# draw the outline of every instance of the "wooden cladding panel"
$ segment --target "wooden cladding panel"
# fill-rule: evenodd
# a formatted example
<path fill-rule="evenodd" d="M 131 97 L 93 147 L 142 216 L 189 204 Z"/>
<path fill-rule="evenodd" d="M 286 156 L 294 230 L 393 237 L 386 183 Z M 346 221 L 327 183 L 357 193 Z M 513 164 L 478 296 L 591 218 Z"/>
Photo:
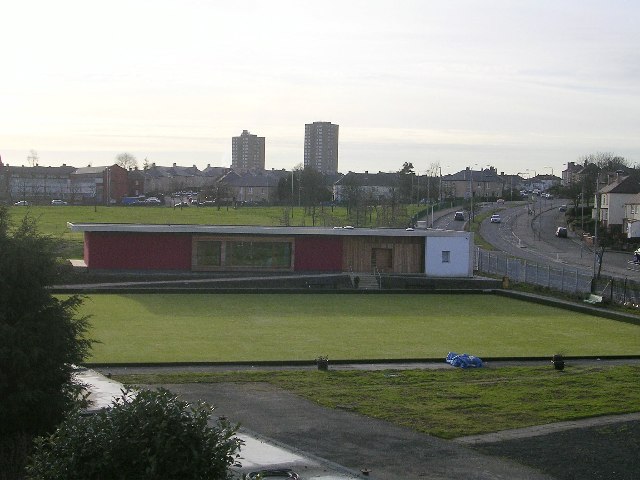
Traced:
<path fill-rule="evenodd" d="M 369 272 L 373 270 L 372 259 L 372 249 L 390 249 L 392 253 L 392 268 L 386 273 L 422 273 L 424 269 L 424 239 L 420 237 L 393 238 L 385 237 L 345 237 L 343 245 L 343 267 L 345 271 L 350 268 L 355 272 Z"/>

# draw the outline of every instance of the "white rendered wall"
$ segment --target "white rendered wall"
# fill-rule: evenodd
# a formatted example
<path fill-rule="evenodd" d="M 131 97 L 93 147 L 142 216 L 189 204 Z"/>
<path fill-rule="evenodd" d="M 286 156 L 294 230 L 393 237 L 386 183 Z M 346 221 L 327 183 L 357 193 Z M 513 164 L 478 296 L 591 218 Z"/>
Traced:
<path fill-rule="evenodd" d="M 473 277 L 473 243 L 471 234 L 467 234 L 463 236 L 441 236 L 443 237 L 431 236 L 425 238 L 425 273 L 427 277 Z M 443 251 L 449 251 L 449 262 L 443 262 Z"/>

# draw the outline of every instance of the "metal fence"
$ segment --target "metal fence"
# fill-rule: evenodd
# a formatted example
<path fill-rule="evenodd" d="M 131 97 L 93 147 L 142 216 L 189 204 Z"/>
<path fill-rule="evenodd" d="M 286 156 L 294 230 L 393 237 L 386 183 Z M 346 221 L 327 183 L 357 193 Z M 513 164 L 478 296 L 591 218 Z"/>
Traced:
<path fill-rule="evenodd" d="M 602 295 L 604 300 L 611 303 L 630 305 L 640 307 L 640 283 L 626 278 L 602 277 L 594 281 L 594 294 Z"/>
<path fill-rule="evenodd" d="M 570 294 L 582 295 L 586 296 L 591 293 L 602 296 L 604 300 L 611 303 L 640 305 L 640 283 L 626 278 L 607 277 L 593 278 L 591 273 L 577 267 L 539 263 L 523 259 L 511 257 L 503 252 L 489 251 L 477 248 L 475 259 L 475 270 L 481 273 L 507 277 L 510 282 L 531 284 Z"/>
<path fill-rule="evenodd" d="M 476 270 L 482 273 L 508 277 L 510 282 L 532 284 L 567 293 L 582 294 L 589 294 L 591 290 L 591 284 L 592 276 L 577 268 L 562 265 L 554 266 L 547 264 L 541 264 L 528 260 L 511 257 L 502 252 L 487 251 L 477 248 L 476 253 Z"/>

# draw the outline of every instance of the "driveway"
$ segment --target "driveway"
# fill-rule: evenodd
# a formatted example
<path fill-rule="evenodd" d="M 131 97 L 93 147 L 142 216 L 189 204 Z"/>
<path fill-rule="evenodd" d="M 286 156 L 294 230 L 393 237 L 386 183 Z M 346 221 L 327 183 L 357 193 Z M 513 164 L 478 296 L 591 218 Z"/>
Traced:
<path fill-rule="evenodd" d="M 216 406 L 215 413 L 240 423 L 243 428 L 299 450 L 343 466 L 352 471 L 369 471 L 367 478 L 397 480 L 443 480 L 448 479 L 483 480 L 497 479 L 550 480 L 554 478 L 507 459 L 481 453 L 455 442 L 439 439 L 382 421 L 362 416 L 344 409 L 328 409 L 290 393 L 267 384 L 196 384 L 162 385 L 191 401 L 204 400 Z"/>

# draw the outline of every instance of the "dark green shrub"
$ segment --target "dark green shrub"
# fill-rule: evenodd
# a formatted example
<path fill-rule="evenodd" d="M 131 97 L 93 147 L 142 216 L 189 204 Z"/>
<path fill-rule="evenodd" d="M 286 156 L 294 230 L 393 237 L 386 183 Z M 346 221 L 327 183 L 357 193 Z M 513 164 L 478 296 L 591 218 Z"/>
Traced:
<path fill-rule="evenodd" d="M 116 401 L 113 407 L 91 416 L 83 416 L 77 412 L 68 417 L 51 436 L 38 438 L 27 471 L 30 479 L 86 479 L 230 479 L 229 467 L 235 464 L 242 441 L 234 436 L 237 428 L 224 419 L 218 419 L 214 426 L 209 426 L 208 421 L 213 408 L 203 403 L 194 405 L 178 400 L 177 396 L 166 390 L 161 389 L 157 391 L 139 391 L 135 396 L 129 391 Z"/>
<path fill-rule="evenodd" d="M 38 232 L 35 220 L 27 215 L 15 228 L 11 223 L 7 208 L 0 205 L 0 480 L 22 478 L 26 458 L 29 453 L 32 437 L 50 432 L 78 402 L 80 387 L 73 382 L 73 364 L 82 363 L 88 352 L 92 342 L 84 337 L 88 327 L 88 318 L 76 316 L 83 299 L 75 295 L 62 300 L 52 296 L 48 288 L 57 278 L 57 258 L 59 244 L 53 239 Z"/>

